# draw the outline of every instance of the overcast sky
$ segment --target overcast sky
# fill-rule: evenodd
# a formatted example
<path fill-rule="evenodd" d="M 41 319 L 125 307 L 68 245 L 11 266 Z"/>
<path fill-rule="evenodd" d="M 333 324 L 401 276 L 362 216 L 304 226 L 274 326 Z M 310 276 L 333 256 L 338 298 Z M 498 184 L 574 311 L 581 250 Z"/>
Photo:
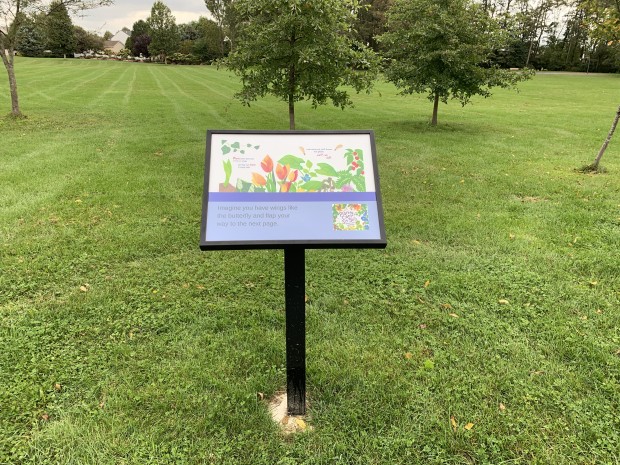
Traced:
<path fill-rule="evenodd" d="M 150 13 L 151 8 L 155 0 L 115 0 L 115 5 L 84 11 L 81 17 L 73 17 L 73 23 L 89 31 L 93 31 L 102 35 L 106 30 L 115 33 L 124 27 L 131 29 L 133 24 L 140 19 L 146 20 Z M 197 19 L 201 16 L 210 16 L 203 0 L 162 0 L 171 10 L 176 19 L 177 24 L 186 23 Z"/>

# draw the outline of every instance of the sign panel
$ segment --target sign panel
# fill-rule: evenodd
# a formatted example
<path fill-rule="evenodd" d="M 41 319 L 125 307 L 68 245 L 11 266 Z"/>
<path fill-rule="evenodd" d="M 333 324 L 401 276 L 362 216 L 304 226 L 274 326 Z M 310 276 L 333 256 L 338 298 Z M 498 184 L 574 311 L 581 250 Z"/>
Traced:
<path fill-rule="evenodd" d="M 386 243 L 373 131 L 224 131 L 208 130 L 207 138 L 204 189 L 200 247 L 206 249 L 280 248 L 293 245 L 311 248 L 385 247 Z"/>

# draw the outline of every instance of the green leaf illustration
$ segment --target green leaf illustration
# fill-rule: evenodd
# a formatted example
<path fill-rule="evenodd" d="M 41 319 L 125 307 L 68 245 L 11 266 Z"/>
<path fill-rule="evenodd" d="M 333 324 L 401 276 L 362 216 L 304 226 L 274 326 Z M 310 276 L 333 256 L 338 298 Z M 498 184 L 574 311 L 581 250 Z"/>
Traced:
<path fill-rule="evenodd" d="M 240 146 L 239 142 L 235 142 L 231 144 L 231 147 L 235 149 L 239 149 L 240 147 Z"/>
<path fill-rule="evenodd" d="M 289 154 L 284 156 L 277 162 L 284 166 L 289 165 L 291 169 L 296 170 L 301 170 L 304 162 L 304 158 L 303 160 L 302 158 Z"/>
<path fill-rule="evenodd" d="M 317 191 L 321 189 L 322 187 L 322 182 L 320 181 L 314 181 L 312 180 L 305 183 L 300 186 L 303 189 L 307 191 Z"/>
<path fill-rule="evenodd" d="M 228 186 L 232 172 L 232 164 L 230 160 L 227 160 L 223 162 L 223 167 L 225 174 L 225 179 L 224 184 Z"/>
<path fill-rule="evenodd" d="M 357 191 L 360 192 L 366 192 L 365 177 L 361 175 L 357 175 L 352 177 L 352 181 L 355 186 Z"/>
<path fill-rule="evenodd" d="M 237 184 L 236 186 L 238 191 L 243 192 L 249 192 L 252 185 L 250 182 L 247 182 L 240 179 L 238 179 Z"/>
<path fill-rule="evenodd" d="M 345 185 L 351 182 L 352 181 L 352 177 L 347 171 L 346 174 L 338 178 L 335 183 L 336 188 L 340 189 Z"/>
<path fill-rule="evenodd" d="M 306 162 L 306 167 L 307 169 L 311 169 L 313 165 L 312 161 L 308 160 Z"/>
<path fill-rule="evenodd" d="M 222 146 L 222 153 L 223 155 L 227 155 L 231 150 L 232 149 L 228 146 Z"/>
<path fill-rule="evenodd" d="M 320 168 L 316 170 L 316 173 L 320 175 L 337 177 L 337 171 L 330 165 L 326 163 L 317 163 Z"/>

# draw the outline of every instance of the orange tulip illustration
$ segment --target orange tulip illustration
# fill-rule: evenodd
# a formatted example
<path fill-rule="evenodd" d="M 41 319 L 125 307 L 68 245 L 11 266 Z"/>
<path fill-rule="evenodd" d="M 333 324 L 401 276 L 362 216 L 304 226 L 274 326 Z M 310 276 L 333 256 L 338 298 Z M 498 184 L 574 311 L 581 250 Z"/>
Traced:
<path fill-rule="evenodd" d="M 273 161 L 269 155 L 266 155 L 262 161 L 261 162 L 261 166 L 263 170 L 264 171 L 268 173 L 272 171 L 273 169 Z"/>
<path fill-rule="evenodd" d="M 252 183 L 256 186 L 265 186 L 267 182 L 265 178 L 260 174 L 253 171 L 252 176 Z"/>
<path fill-rule="evenodd" d="M 295 182 L 298 176 L 298 170 L 294 170 L 289 173 L 287 179 L 290 182 Z"/>
<path fill-rule="evenodd" d="M 281 187 L 280 192 L 284 193 L 289 192 L 290 188 L 292 183 L 290 182 L 284 182 Z"/>
<path fill-rule="evenodd" d="M 288 174 L 290 169 L 288 165 L 284 166 L 279 163 L 278 163 L 276 167 L 276 173 L 277 177 L 281 180 L 285 180 Z"/>

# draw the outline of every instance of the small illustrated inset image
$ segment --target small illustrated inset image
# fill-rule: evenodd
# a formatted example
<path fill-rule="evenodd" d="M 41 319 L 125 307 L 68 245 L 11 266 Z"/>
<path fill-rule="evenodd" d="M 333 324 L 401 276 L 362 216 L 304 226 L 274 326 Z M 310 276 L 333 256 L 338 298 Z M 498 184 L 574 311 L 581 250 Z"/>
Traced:
<path fill-rule="evenodd" d="M 368 212 L 368 208 L 367 204 L 332 204 L 333 224 L 334 230 L 347 231 L 361 231 L 369 229 Z"/>

